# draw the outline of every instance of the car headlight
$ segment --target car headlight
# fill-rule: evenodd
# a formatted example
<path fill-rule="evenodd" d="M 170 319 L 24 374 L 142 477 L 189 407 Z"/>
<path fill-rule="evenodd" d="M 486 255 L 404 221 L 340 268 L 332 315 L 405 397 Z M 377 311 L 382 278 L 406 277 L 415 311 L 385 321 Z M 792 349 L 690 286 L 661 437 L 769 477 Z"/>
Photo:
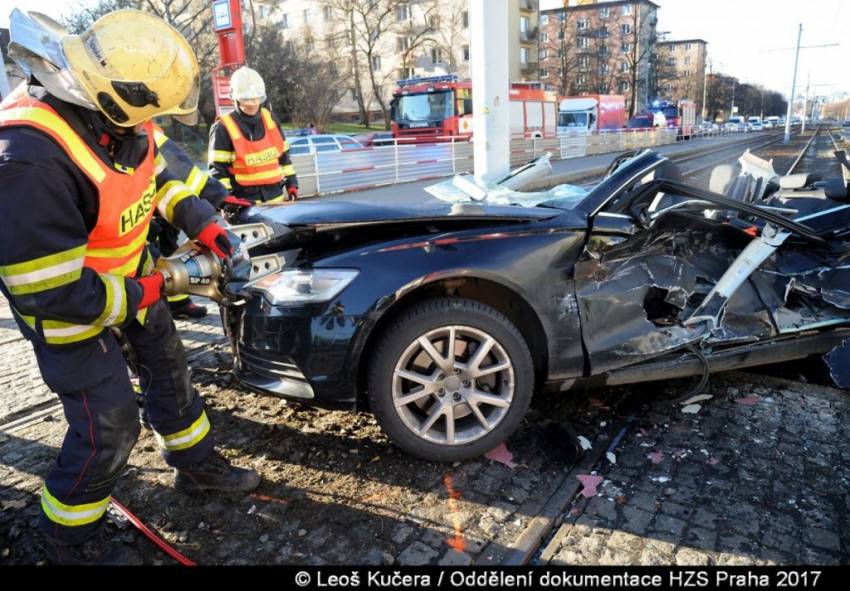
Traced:
<path fill-rule="evenodd" d="M 350 284 L 358 275 L 360 271 L 349 269 L 294 269 L 286 270 L 263 277 L 250 285 L 250 289 L 260 291 L 267 295 L 273 304 L 300 303 L 319 303 L 331 300 Z"/>

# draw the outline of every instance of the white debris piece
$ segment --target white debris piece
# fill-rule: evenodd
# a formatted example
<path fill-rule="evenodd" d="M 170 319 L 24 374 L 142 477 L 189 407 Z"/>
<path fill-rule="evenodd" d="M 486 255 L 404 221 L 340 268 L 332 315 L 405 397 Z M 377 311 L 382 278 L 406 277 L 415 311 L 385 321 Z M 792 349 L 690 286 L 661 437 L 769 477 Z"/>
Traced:
<path fill-rule="evenodd" d="M 616 464 L 616 458 L 615 454 L 611 452 L 606 452 L 606 457 L 610 463 L 615 464 Z"/>
<path fill-rule="evenodd" d="M 588 450 L 592 449 L 592 445 L 590 441 L 585 437 L 583 436 L 579 436 L 578 439 L 579 443 L 583 450 Z"/>
<path fill-rule="evenodd" d="M 701 405 L 697 404 L 691 404 L 682 408 L 682 412 L 686 414 L 694 414 L 698 413 L 701 408 Z"/>

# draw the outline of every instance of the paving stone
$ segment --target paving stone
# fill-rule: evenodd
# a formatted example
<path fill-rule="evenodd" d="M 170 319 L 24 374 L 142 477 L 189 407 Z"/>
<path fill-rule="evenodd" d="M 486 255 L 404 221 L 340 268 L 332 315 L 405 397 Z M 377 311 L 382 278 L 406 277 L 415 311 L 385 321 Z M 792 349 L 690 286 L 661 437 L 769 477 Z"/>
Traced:
<path fill-rule="evenodd" d="M 400 565 L 407 566 L 420 566 L 429 564 L 438 554 L 434 549 L 417 540 L 403 550 L 399 555 L 397 560 Z"/>
<path fill-rule="evenodd" d="M 839 552 L 841 545 L 839 536 L 832 532 L 817 528 L 808 527 L 803 530 L 804 540 L 820 549 Z"/>
<path fill-rule="evenodd" d="M 675 557 L 675 564 L 679 566 L 710 566 L 713 561 L 709 554 L 688 548 L 677 551 Z"/>
<path fill-rule="evenodd" d="M 628 505 L 623 507 L 622 511 L 624 519 L 622 527 L 626 531 L 640 535 L 645 533 L 649 524 L 653 518 L 653 514 Z"/>
<path fill-rule="evenodd" d="M 612 524 L 618 519 L 615 501 L 614 502 L 606 498 L 597 496 L 592 499 L 585 510 L 589 514 L 595 515 L 607 521 Z"/>
<path fill-rule="evenodd" d="M 472 557 L 468 554 L 464 552 L 458 552 L 451 548 L 437 563 L 442 566 L 469 566 L 472 562 Z"/>

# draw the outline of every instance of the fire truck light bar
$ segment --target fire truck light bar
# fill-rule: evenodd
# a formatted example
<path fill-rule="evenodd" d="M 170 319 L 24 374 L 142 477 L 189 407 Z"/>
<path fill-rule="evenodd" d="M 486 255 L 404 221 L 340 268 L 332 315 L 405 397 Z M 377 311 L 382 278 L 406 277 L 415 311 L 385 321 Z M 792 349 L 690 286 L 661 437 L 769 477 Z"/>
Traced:
<path fill-rule="evenodd" d="M 397 87 L 402 87 L 426 83 L 446 83 L 457 82 L 458 78 L 456 74 L 452 74 L 448 75 L 427 77 L 416 77 L 407 79 L 397 80 L 396 83 Z"/>

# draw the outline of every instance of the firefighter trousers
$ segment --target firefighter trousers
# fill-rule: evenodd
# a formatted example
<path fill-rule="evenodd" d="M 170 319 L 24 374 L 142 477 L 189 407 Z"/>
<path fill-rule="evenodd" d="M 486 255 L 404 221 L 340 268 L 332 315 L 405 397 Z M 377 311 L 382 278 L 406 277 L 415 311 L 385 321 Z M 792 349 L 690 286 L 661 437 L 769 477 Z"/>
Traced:
<path fill-rule="evenodd" d="M 59 455 L 46 479 L 42 494 L 40 526 L 43 532 L 61 543 L 74 544 L 82 541 L 99 527 L 104 518 L 115 483 L 120 476 L 140 432 L 139 411 L 124 355 L 117 339 L 109 330 L 104 330 L 96 339 L 79 345 L 59 348 L 36 344 L 34 348 L 44 382 L 60 397 L 68 427 Z M 165 301 L 161 300 L 149 308 L 144 326 L 136 320 L 123 331 L 134 353 L 145 402 L 143 416 L 152 427 L 166 462 L 173 467 L 182 468 L 204 459 L 212 452 L 213 442 L 203 400 L 191 386 L 186 355 Z"/>

